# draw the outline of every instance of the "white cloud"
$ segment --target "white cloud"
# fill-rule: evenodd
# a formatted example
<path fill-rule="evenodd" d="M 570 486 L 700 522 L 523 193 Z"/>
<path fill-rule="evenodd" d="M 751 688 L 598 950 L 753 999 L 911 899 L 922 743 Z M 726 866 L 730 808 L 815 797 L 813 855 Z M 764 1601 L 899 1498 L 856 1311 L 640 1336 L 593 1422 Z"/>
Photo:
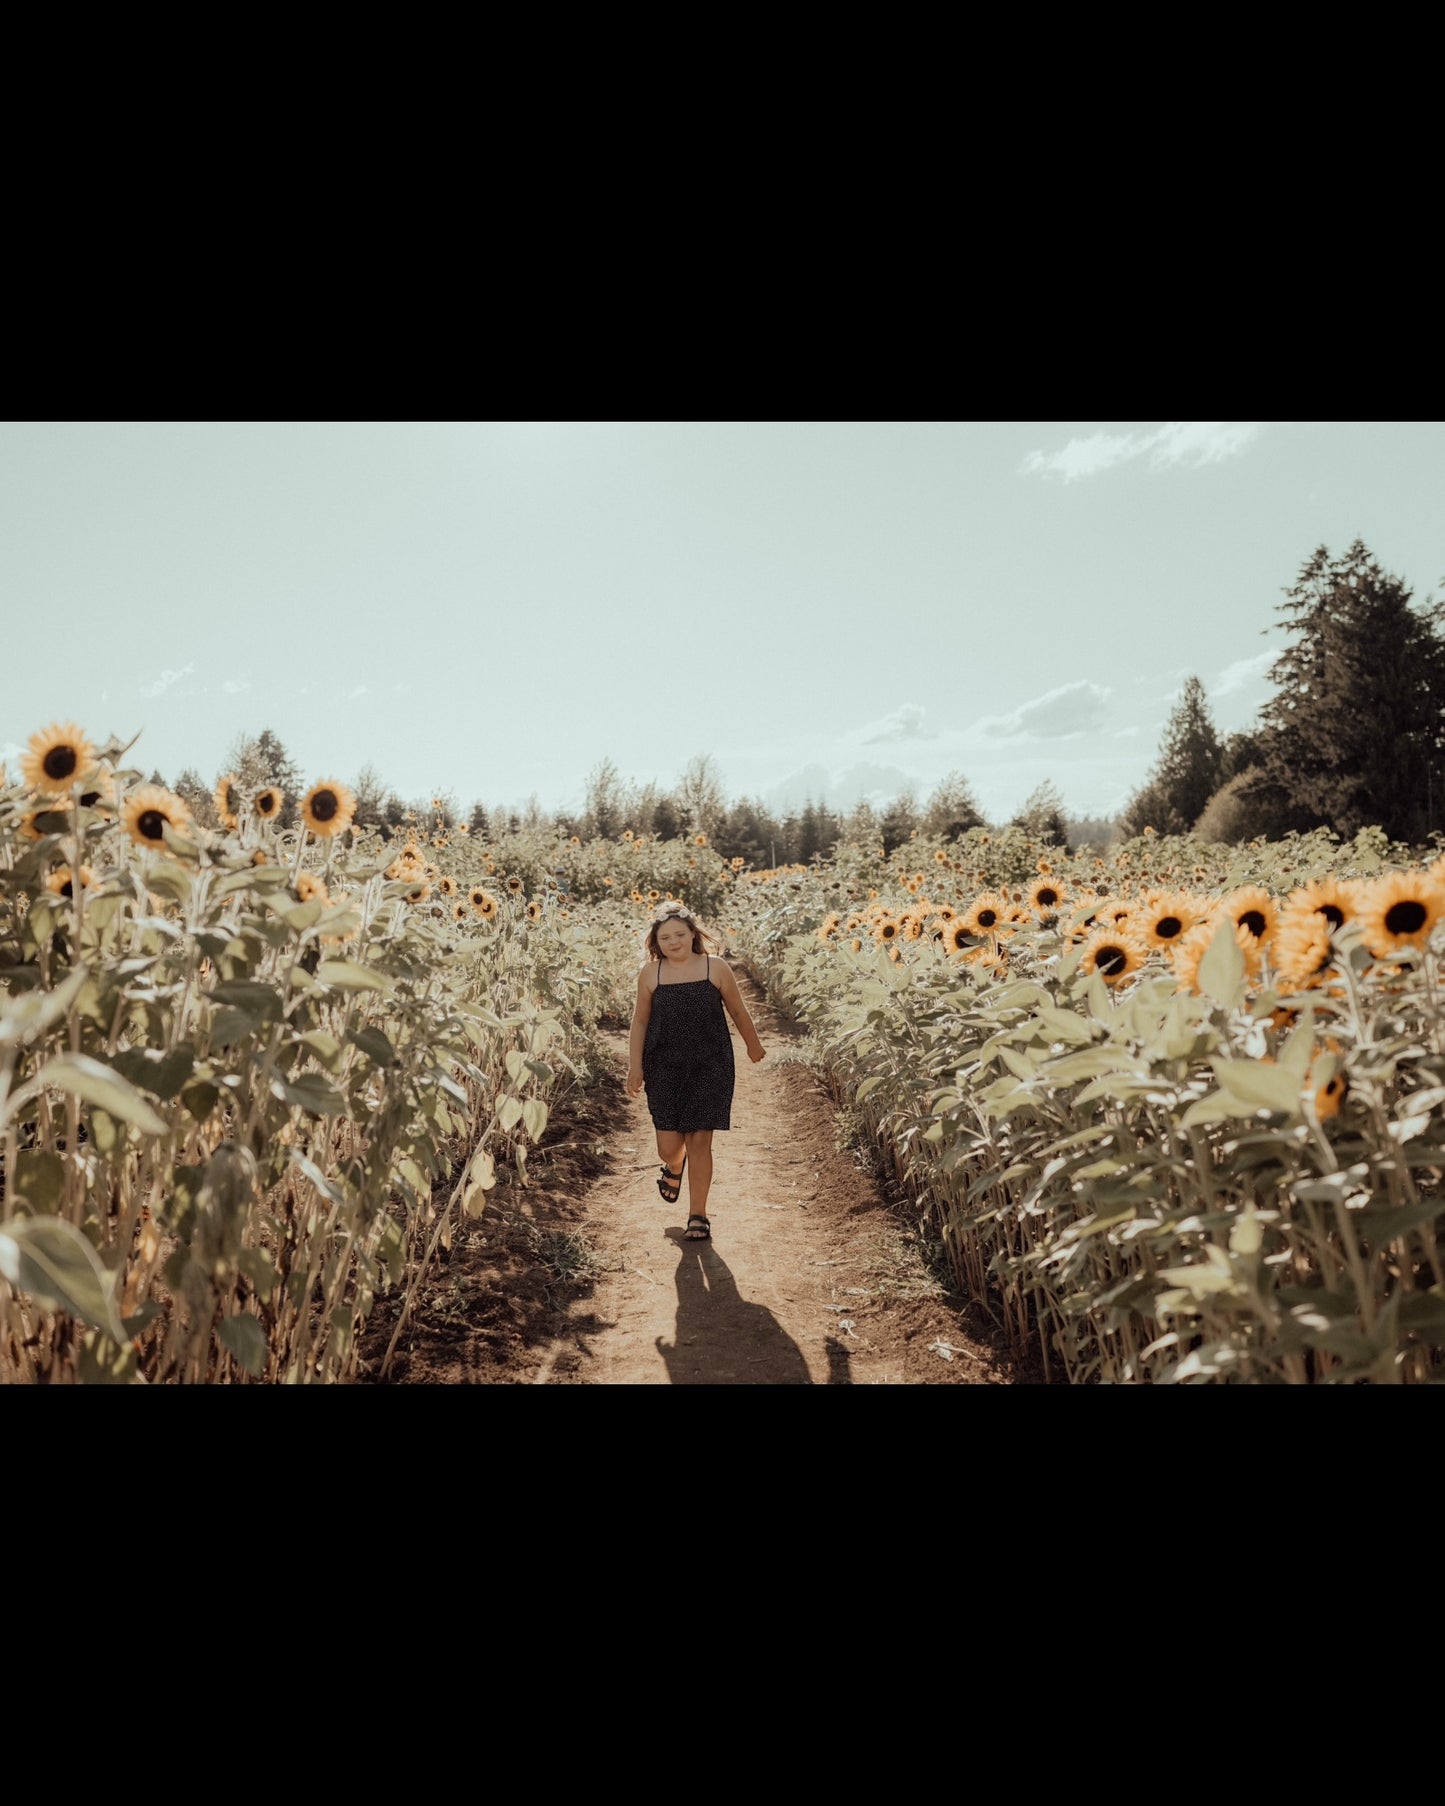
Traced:
<path fill-rule="evenodd" d="M 193 663 L 179 669 L 164 669 L 151 684 L 142 686 L 142 694 L 151 698 L 159 697 L 177 683 L 194 674 L 195 668 Z"/>
<path fill-rule="evenodd" d="M 857 731 L 858 744 L 867 745 L 889 742 L 937 738 L 935 731 L 924 728 L 923 722 L 926 711 L 923 706 L 915 703 L 905 703 L 887 715 Z"/>
<path fill-rule="evenodd" d="M 1265 651 L 1249 659 L 1237 660 L 1227 666 L 1217 679 L 1213 688 L 1213 694 L 1217 696 L 1227 695 L 1254 685 L 1261 680 L 1279 655 L 1277 649 Z"/>
<path fill-rule="evenodd" d="M 225 680 L 221 686 L 224 693 L 229 694 L 242 694 L 251 688 L 249 681 Z"/>
<path fill-rule="evenodd" d="M 1113 738 L 1118 739 L 1124 739 L 1138 736 L 1142 729 L 1137 725 L 1131 725 L 1115 731 Z"/>
<path fill-rule="evenodd" d="M 1097 730 L 1102 727 L 1105 717 L 1105 705 L 1112 691 L 1108 688 L 1087 680 L 1082 680 L 1052 690 L 1025 704 L 1009 716 L 984 718 L 974 730 L 974 737 L 1017 736 L 1044 739 L 1062 738 Z"/>
<path fill-rule="evenodd" d="M 0 745 L 0 763 L 19 758 L 24 749 L 18 744 L 13 742 L 6 742 Z"/>
<path fill-rule="evenodd" d="M 1261 424 L 1245 422 L 1170 422 L 1154 432 L 1113 434 L 1101 431 L 1069 442 L 1062 450 L 1050 453 L 1030 451 L 1019 468 L 1019 475 L 1058 475 L 1067 483 L 1094 475 L 1147 454 L 1151 468 L 1194 467 L 1218 462 L 1242 453 L 1257 438 Z"/>
<path fill-rule="evenodd" d="M 370 686 L 364 683 L 355 687 L 352 691 L 348 693 L 347 700 L 350 701 L 362 698 L 370 693 Z"/>

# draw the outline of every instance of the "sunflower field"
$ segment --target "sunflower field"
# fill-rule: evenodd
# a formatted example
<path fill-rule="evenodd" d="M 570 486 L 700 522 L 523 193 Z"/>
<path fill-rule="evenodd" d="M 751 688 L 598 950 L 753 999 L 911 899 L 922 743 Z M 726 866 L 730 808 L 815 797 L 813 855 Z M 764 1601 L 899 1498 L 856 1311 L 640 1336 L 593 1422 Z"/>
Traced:
<path fill-rule="evenodd" d="M 397 1331 L 438 1247 L 484 1208 L 502 1162 L 521 1176 L 559 1098 L 587 1071 L 600 1018 L 631 1005 L 632 949 L 605 921 L 597 939 L 539 878 L 541 849 L 519 870 L 459 838 L 414 833 L 400 847 L 352 830 L 352 792 L 328 779 L 306 792 L 296 829 L 280 830 L 281 792 L 273 785 L 244 796 L 224 777 L 214 795 L 221 831 L 202 830 L 179 797 L 123 765 L 126 745 L 96 745 L 67 724 L 34 735 L 19 780 L 0 785 L 0 1381 L 30 1382 L 335 1382 L 356 1378 L 358 1337 L 381 1293 L 398 1300 Z"/>
<path fill-rule="evenodd" d="M 944 1247 L 960 1284 L 992 1307 L 1016 1345 L 1036 1347 L 1051 1378 L 1087 1381 L 1420 1382 L 1445 1373 L 1445 1263 L 1437 1229 L 1445 1207 L 1445 992 L 1439 955 L 1445 914 L 1445 857 L 1417 854 L 1370 829 L 1344 845 L 1325 832 L 1239 848 L 1145 835 L 1105 858 L 1069 859 L 1021 834 L 974 831 L 948 846 L 917 838 L 885 860 L 880 848 L 842 847 L 831 867 L 751 875 L 732 902 L 732 938 L 775 1003 L 809 1027 L 836 1100 L 871 1138 Z"/>

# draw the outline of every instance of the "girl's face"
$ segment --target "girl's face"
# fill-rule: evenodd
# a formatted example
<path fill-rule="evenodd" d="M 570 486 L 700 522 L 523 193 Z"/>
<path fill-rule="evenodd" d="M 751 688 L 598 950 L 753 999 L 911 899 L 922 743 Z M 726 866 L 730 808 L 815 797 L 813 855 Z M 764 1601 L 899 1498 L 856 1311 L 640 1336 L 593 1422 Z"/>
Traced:
<path fill-rule="evenodd" d="M 693 931 L 688 924 L 678 919 L 672 919 L 662 924 L 657 931 L 657 943 L 664 957 L 677 959 L 690 952 L 692 947 Z"/>

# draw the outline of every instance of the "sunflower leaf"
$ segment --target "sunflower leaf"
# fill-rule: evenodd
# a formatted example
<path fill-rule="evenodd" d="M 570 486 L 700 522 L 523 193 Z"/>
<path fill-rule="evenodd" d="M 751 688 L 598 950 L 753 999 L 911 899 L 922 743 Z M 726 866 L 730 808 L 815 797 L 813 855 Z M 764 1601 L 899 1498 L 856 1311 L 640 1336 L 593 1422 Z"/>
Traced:
<path fill-rule="evenodd" d="M 1198 980 L 1201 990 L 1224 1009 L 1234 1009 L 1240 1000 L 1246 969 L 1244 955 L 1237 941 L 1233 923 L 1226 921 L 1217 927 L 1199 966 Z"/>
<path fill-rule="evenodd" d="M 36 1076 L 40 1084 L 55 1086 L 152 1135 L 165 1135 L 168 1126 L 129 1082 L 112 1067 L 90 1056 L 76 1053 L 65 1053 L 51 1060 Z"/>
<path fill-rule="evenodd" d="M 344 960 L 323 960 L 318 966 L 315 976 L 323 984 L 342 991 L 354 991 L 369 990 L 383 992 L 391 989 L 391 982 L 381 974 L 369 968 Z"/>
<path fill-rule="evenodd" d="M 127 1340 L 114 1303 L 115 1276 L 105 1268 L 91 1244 L 75 1226 L 56 1216 L 21 1219 L 13 1218 L 0 1229 L 0 1272 L 19 1290 L 29 1293 L 44 1307 L 77 1316 L 113 1337 L 119 1345 Z"/>

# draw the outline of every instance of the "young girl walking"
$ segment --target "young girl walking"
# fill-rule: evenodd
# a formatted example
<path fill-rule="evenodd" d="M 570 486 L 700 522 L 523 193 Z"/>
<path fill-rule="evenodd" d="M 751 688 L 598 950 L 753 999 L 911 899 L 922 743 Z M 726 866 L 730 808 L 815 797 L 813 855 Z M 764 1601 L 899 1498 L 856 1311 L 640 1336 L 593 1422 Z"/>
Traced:
<path fill-rule="evenodd" d="M 735 1022 L 753 1063 L 762 1060 L 766 1053 L 728 965 L 707 950 L 718 943 L 683 904 L 669 902 L 653 915 L 644 943 L 647 961 L 638 974 L 636 1006 L 631 1029 L 628 1092 L 634 1098 L 644 1087 L 663 1165 L 656 1184 L 666 1202 L 677 1201 L 684 1171 L 689 1168 L 689 1214 L 685 1233 L 688 1240 L 710 1240 L 707 1200 L 712 1176 L 712 1137 L 715 1130 L 729 1131 L 735 1067 L 727 1016 Z"/>

